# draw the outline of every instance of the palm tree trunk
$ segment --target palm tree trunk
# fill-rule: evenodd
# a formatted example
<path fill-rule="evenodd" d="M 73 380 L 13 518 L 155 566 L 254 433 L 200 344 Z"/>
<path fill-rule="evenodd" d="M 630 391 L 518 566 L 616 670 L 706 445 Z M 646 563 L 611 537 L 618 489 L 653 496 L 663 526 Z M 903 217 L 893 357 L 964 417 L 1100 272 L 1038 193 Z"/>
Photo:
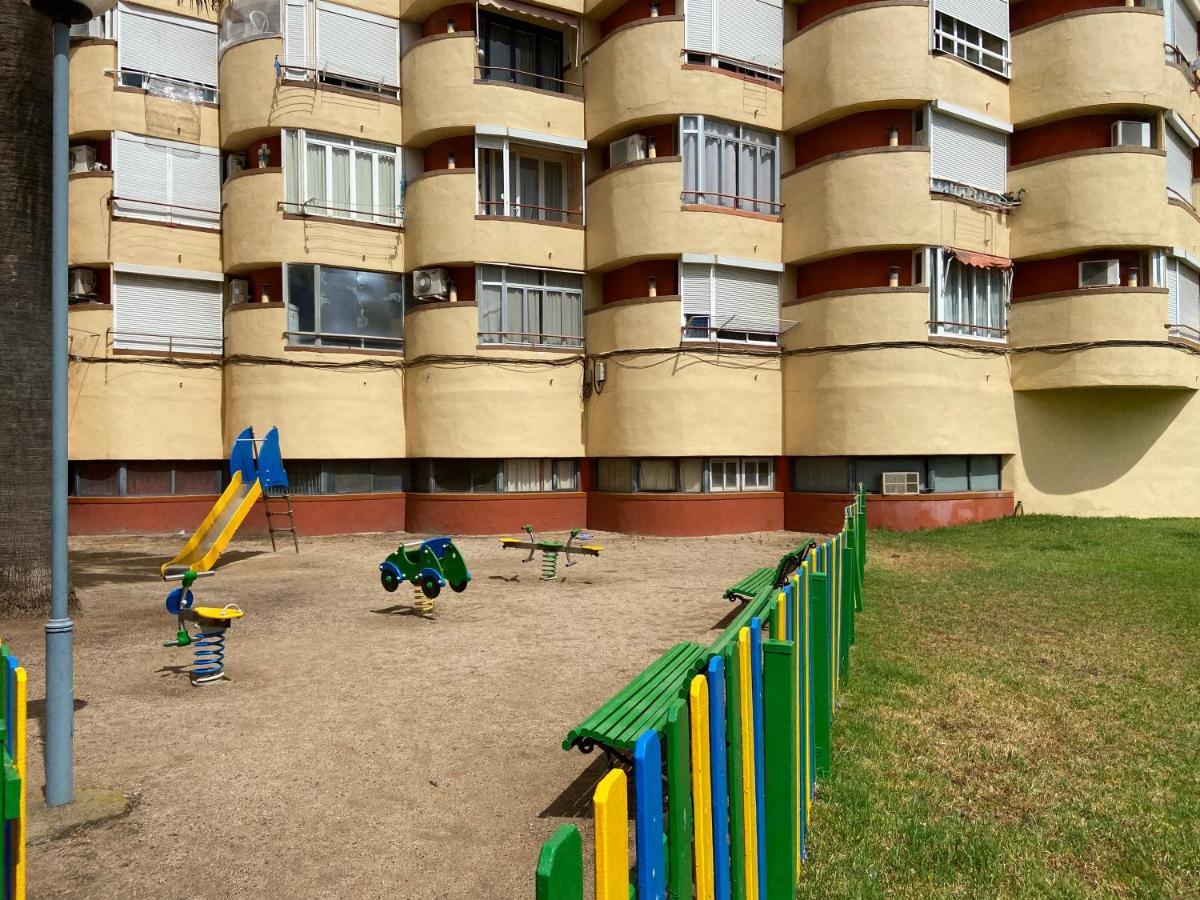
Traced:
<path fill-rule="evenodd" d="M 0 399 L 0 612 L 49 610 L 50 591 L 51 466 L 50 461 L 51 413 L 51 266 L 52 31 L 50 18 L 23 0 L 0 0 L 0 169 L 7 175 L 0 196 Z"/>

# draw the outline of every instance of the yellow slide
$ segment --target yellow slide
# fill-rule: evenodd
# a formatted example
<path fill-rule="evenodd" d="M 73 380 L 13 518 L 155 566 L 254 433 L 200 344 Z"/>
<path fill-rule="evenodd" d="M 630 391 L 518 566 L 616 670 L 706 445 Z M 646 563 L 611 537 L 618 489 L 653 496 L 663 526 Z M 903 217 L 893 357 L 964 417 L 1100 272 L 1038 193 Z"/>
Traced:
<path fill-rule="evenodd" d="M 161 574 L 165 576 L 185 572 L 189 569 L 199 572 L 211 569 L 263 492 L 261 482 L 257 479 L 251 484 L 244 483 L 241 472 L 235 471 L 229 484 L 190 539 L 176 556 L 161 567 Z"/>

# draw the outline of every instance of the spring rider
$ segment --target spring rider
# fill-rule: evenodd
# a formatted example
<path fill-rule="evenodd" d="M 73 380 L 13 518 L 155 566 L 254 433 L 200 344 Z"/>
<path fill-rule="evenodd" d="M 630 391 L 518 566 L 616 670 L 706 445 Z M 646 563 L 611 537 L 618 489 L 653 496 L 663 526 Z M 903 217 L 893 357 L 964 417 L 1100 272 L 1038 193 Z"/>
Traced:
<path fill-rule="evenodd" d="M 578 528 L 572 529 L 566 542 L 547 540 L 538 540 L 531 525 L 523 525 L 523 531 L 528 535 L 528 540 L 507 537 L 499 539 L 503 549 L 529 549 L 529 554 L 522 562 L 532 561 L 536 552 L 541 551 L 541 581 L 553 581 L 557 579 L 557 570 L 558 556 L 561 552 L 566 558 L 565 565 L 569 567 L 575 564 L 571 559 L 572 552 L 578 555 L 600 556 L 603 546 L 591 544 L 573 544 L 577 537 L 583 540 L 591 540 L 591 535 Z"/>
<path fill-rule="evenodd" d="M 166 610 L 178 618 L 178 629 L 176 639 L 162 642 L 164 647 L 176 647 L 193 646 L 195 655 L 190 676 L 193 687 L 217 682 L 223 678 L 225 633 L 234 619 L 242 617 L 245 613 L 235 604 L 228 604 L 221 608 L 195 606 L 195 597 L 191 589 L 197 578 L 215 575 L 213 570 L 198 572 L 190 569 L 185 572 L 166 576 L 165 581 L 180 581 L 181 585 L 170 592 L 166 599 Z M 189 629 L 189 625 L 195 628 L 194 634 Z"/>
<path fill-rule="evenodd" d="M 432 611 L 442 587 L 448 585 L 456 594 L 465 591 L 472 577 L 460 552 L 449 537 L 438 537 L 423 541 L 402 544 L 379 565 L 381 584 L 387 592 L 394 592 L 404 580 L 409 580 L 413 587 L 413 604 L 420 612 L 427 613 Z"/>

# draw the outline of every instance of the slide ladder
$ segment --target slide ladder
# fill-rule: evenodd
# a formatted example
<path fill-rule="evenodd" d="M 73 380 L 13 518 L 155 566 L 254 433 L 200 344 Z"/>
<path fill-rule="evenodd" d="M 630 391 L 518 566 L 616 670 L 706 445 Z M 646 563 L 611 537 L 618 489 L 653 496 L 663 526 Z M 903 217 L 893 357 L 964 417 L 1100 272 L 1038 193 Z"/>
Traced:
<path fill-rule="evenodd" d="M 273 551 L 277 550 L 276 539 L 276 534 L 290 534 L 294 543 L 295 551 L 299 553 L 298 538 L 294 522 L 294 512 L 290 494 L 286 488 L 269 490 L 263 494 L 264 509 L 266 513 L 268 528 Z M 276 524 L 277 521 L 281 522 L 285 518 L 288 525 Z"/>

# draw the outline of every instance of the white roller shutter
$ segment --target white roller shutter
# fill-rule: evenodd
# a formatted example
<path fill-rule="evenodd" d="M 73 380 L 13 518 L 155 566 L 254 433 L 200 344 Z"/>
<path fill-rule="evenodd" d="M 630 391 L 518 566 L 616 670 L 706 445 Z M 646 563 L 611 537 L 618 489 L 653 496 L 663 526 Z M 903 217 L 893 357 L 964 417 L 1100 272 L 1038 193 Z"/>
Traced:
<path fill-rule="evenodd" d="M 149 138 L 115 131 L 112 142 L 113 184 L 113 215 L 201 227 L 218 228 L 220 223 L 220 154 L 217 148 Z"/>
<path fill-rule="evenodd" d="M 1167 191 L 1190 204 L 1193 202 L 1192 191 L 1192 146 L 1174 127 L 1170 126 L 1165 129 L 1167 158 Z"/>
<path fill-rule="evenodd" d="M 220 355 L 222 348 L 222 282 L 117 271 L 114 276 L 113 313 L 113 347 L 120 349 L 167 351 Z"/>
<path fill-rule="evenodd" d="M 1177 293 L 1176 307 L 1171 324 L 1183 326 L 1177 333 L 1193 340 L 1200 338 L 1200 273 L 1182 260 L 1174 260 L 1177 265 L 1176 287 Z"/>
<path fill-rule="evenodd" d="M 682 310 L 685 320 L 690 315 L 711 316 L 713 308 L 712 266 L 685 262 L 681 267 L 680 289 Z"/>
<path fill-rule="evenodd" d="M 304 70 L 311 68 L 308 51 L 307 38 L 307 3 L 303 0 L 286 0 L 284 11 L 284 60 L 286 65 Z"/>
<path fill-rule="evenodd" d="M 773 68 L 783 68 L 783 10 L 781 0 L 716 0 L 715 52 L 735 59 Z"/>
<path fill-rule="evenodd" d="M 1185 0 L 1169 0 L 1170 8 L 1168 15 L 1170 20 L 1167 25 L 1170 32 L 1168 42 L 1178 49 L 1190 63 L 1200 54 L 1198 46 L 1197 20 Z"/>
<path fill-rule="evenodd" d="M 1179 305 L 1178 262 L 1173 258 L 1167 258 L 1166 263 L 1166 281 L 1169 297 L 1168 320 L 1169 325 L 1179 324 Z"/>
<path fill-rule="evenodd" d="M 726 266 L 716 266 L 716 296 L 714 325 L 724 330 L 737 331 L 741 330 L 777 333 L 779 325 L 779 273 L 772 271 Z"/>
<path fill-rule="evenodd" d="M 930 111 L 931 174 L 933 178 L 966 185 L 1002 195 L 1006 189 L 1007 159 L 1007 134 L 936 111 Z"/>
<path fill-rule="evenodd" d="M 138 7 L 120 5 L 117 11 L 118 68 L 196 83 L 215 88 L 218 82 L 217 69 L 217 25 Z"/>
<path fill-rule="evenodd" d="M 1010 31 L 1009 22 L 1009 3 L 1005 0 L 935 0 L 934 13 L 941 12 L 958 20 L 975 26 L 993 35 L 1008 40 Z"/>
<path fill-rule="evenodd" d="M 317 6 L 317 67 L 330 73 L 392 86 L 398 85 L 399 60 L 398 22 L 392 19 L 324 2 Z"/>
<path fill-rule="evenodd" d="M 713 52 L 715 48 L 714 39 L 714 0 L 685 0 L 685 49 L 703 52 Z"/>

